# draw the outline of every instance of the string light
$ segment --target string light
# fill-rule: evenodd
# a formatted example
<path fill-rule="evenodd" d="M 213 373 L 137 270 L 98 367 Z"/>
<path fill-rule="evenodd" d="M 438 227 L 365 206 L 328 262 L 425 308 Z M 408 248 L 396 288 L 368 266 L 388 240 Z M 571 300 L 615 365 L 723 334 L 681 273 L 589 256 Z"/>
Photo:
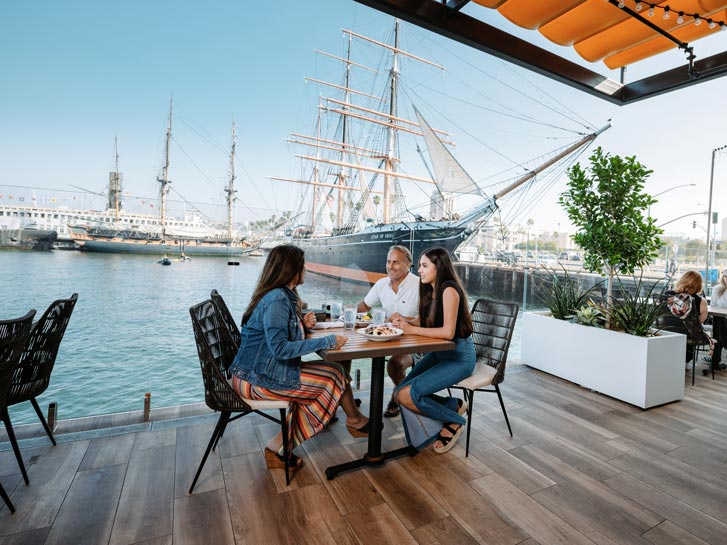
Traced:
<path fill-rule="evenodd" d="M 715 29 L 718 25 L 722 31 L 727 30 L 727 21 L 720 21 L 705 17 L 697 13 L 687 13 L 678 10 L 677 15 L 676 23 L 680 25 L 684 24 L 687 18 L 693 19 L 694 25 L 698 26 L 702 24 L 702 21 L 706 21 L 709 29 Z M 645 3 L 649 8 L 647 13 L 648 17 L 654 17 L 656 9 L 662 10 L 662 14 L 663 20 L 670 20 L 673 9 L 668 5 L 663 6 L 650 2 L 645 2 L 641 0 L 634 0 L 634 12 L 641 12 L 644 8 Z M 617 7 L 623 9 L 626 5 L 626 0 L 618 0 Z"/>

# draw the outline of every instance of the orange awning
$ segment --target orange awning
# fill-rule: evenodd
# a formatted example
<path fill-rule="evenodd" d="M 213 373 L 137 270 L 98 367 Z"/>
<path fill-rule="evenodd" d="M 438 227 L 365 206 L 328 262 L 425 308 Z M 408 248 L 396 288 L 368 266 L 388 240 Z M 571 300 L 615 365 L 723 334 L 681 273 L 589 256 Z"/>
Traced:
<path fill-rule="evenodd" d="M 632 16 L 627 11 L 603 0 L 473 0 L 484 7 L 495 9 L 511 22 L 526 29 L 537 30 L 545 37 L 554 43 L 564 46 L 572 46 L 581 57 L 590 62 L 603 61 L 608 68 L 615 69 L 631 64 L 676 47 L 676 43 Z M 624 7 L 635 12 L 681 42 L 689 43 L 721 30 L 727 20 L 727 2 L 723 0 L 674 0 L 650 3 L 633 0 L 623 0 Z M 695 14 L 699 16 L 700 24 L 696 24 Z M 677 21 L 682 11 L 682 23 Z M 652 4 L 653 12 L 649 15 Z"/>
<path fill-rule="evenodd" d="M 705 56 L 693 43 L 699 39 L 727 28 L 727 0 L 671 0 L 662 2 L 634 0 L 355 0 L 449 38 L 617 104 L 624 105 L 700 83 L 727 76 L 727 49 Z M 527 36 L 522 37 L 504 29 L 506 19 L 523 28 L 540 34 L 555 44 L 575 50 L 582 58 L 591 63 L 603 63 L 609 69 L 621 68 L 678 47 L 684 51 L 684 62 L 634 81 L 618 81 L 585 63 L 572 61 L 555 48 L 542 48 Z M 487 9 L 496 10 L 503 17 L 487 17 L 498 21 L 486 22 L 482 16 Z"/>

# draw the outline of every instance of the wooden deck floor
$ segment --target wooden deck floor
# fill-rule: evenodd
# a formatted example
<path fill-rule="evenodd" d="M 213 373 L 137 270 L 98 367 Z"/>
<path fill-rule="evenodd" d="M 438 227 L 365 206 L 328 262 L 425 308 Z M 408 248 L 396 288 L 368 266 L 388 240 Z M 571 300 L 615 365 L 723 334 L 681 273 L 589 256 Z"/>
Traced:
<path fill-rule="evenodd" d="M 15 515 L 0 509 L 0 545 L 68 545 L 97 544 L 125 545 L 248 544 L 252 545 L 443 544 L 682 544 L 727 544 L 727 377 L 724 373 L 715 380 L 700 377 L 683 402 L 643 411 L 522 366 L 508 374 L 503 389 L 515 436 L 509 438 L 495 395 L 478 395 L 470 458 L 464 459 L 464 440 L 449 455 L 436 455 L 429 449 L 416 456 L 389 462 L 383 467 L 342 474 L 329 483 L 322 474 L 325 467 L 361 455 L 366 444 L 349 436 L 342 420 L 303 446 L 306 466 L 286 489 L 281 470 L 267 470 L 260 447 L 277 428 L 260 417 L 246 417 L 231 425 L 216 452 L 211 457 L 193 495 L 186 492 L 214 424 L 214 415 L 189 420 L 158 422 L 149 430 L 89 439 L 79 435 L 56 446 L 23 446 L 32 484 L 24 486 L 11 451 L 0 452 L 0 479 L 17 507 Z M 385 448 L 404 445 L 399 421 L 385 420 Z"/>

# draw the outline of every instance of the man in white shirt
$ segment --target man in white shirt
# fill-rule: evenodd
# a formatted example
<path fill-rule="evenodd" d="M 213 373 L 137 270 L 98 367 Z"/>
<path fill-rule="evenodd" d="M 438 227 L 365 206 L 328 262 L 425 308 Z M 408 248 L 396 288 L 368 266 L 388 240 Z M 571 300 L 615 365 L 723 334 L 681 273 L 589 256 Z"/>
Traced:
<path fill-rule="evenodd" d="M 381 305 L 385 311 L 388 322 L 397 317 L 409 319 L 414 318 L 418 315 L 419 293 L 419 277 L 410 272 L 413 259 L 410 252 L 405 246 L 395 245 L 388 250 L 386 268 L 387 276 L 377 281 L 363 300 L 357 304 L 357 312 L 368 312 L 373 306 Z M 413 355 L 401 355 L 390 357 L 387 364 L 387 373 L 396 386 L 405 378 L 407 368 L 414 364 L 414 359 Z M 399 415 L 399 406 L 392 398 L 388 404 L 383 416 L 392 417 Z"/>

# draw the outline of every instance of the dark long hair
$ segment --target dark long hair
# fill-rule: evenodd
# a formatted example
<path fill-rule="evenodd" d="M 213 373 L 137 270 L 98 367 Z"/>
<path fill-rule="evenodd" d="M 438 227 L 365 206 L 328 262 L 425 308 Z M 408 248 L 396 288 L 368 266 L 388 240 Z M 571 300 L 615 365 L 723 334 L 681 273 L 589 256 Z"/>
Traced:
<path fill-rule="evenodd" d="M 433 247 L 424 251 L 421 255 L 427 257 L 436 268 L 436 274 L 435 285 L 420 283 L 419 292 L 419 314 L 422 327 L 433 327 L 436 314 L 437 307 L 442 305 L 443 284 L 448 281 L 454 282 L 457 286 L 461 299 L 459 309 L 462 316 L 457 318 L 459 323 L 460 319 L 466 330 L 472 331 L 472 322 L 466 295 L 460 279 L 454 268 L 448 251 L 440 247 Z"/>
<path fill-rule="evenodd" d="M 293 245 L 281 245 L 273 248 L 268 255 L 249 304 L 243 316 L 242 325 L 246 323 L 259 302 L 268 292 L 281 287 L 287 286 L 302 273 L 305 265 L 304 252 L 301 248 Z M 299 299 L 297 311 L 300 315 L 300 301 Z M 297 294 L 297 287 L 292 290 Z"/>

